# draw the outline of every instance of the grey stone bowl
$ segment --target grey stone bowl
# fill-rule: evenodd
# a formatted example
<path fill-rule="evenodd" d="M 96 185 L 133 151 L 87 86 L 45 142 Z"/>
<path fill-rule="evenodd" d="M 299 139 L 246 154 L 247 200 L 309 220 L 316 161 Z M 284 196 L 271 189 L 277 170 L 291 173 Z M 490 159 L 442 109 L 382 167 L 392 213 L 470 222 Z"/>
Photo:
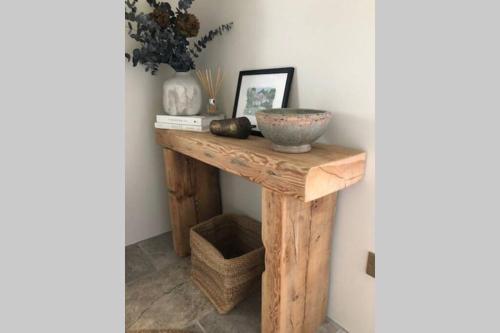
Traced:
<path fill-rule="evenodd" d="M 311 144 L 319 138 L 325 131 L 332 116 L 331 112 L 308 109 L 281 108 L 283 109 L 269 109 L 256 112 L 256 118 L 258 126 L 264 137 L 268 138 L 272 143 L 272 149 L 276 151 L 290 153 L 303 153 L 311 150 Z"/>

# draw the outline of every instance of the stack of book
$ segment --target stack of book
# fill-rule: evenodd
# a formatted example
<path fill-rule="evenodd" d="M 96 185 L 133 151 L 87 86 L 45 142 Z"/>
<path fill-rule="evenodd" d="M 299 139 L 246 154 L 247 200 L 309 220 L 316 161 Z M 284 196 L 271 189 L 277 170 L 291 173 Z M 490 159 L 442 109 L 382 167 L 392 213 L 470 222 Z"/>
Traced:
<path fill-rule="evenodd" d="M 217 120 L 224 119 L 224 115 L 209 116 L 205 115 L 191 116 L 182 116 L 160 115 L 156 116 L 155 128 L 166 129 L 170 129 L 190 131 L 201 132 L 205 132 L 209 131 L 209 125 L 212 120 Z"/>

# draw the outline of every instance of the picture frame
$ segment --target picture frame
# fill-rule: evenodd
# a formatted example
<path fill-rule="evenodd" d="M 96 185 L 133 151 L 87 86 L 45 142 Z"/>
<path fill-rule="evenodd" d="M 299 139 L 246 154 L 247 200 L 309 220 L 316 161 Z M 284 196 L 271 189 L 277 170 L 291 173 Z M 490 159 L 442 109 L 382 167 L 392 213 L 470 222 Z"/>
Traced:
<path fill-rule="evenodd" d="M 246 116 L 254 127 L 251 133 L 253 135 L 263 136 L 258 128 L 255 117 L 255 112 L 261 110 L 272 108 L 287 108 L 288 102 L 294 71 L 294 67 L 277 68 L 250 70 L 240 71 L 238 81 L 232 118 L 234 118 Z"/>

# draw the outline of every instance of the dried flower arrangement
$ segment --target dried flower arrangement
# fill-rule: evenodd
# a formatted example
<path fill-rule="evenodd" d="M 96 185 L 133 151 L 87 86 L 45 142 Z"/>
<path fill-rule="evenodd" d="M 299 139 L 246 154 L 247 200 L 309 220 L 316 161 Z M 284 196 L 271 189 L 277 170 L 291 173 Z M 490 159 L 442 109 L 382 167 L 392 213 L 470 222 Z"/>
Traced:
<path fill-rule="evenodd" d="M 177 9 L 173 10 L 169 3 L 155 0 L 145 0 L 153 10 L 151 13 L 137 13 L 137 0 L 126 0 L 125 18 L 128 22 L 129 36 L 140 43 L 140 47 L 133 50 L 132 54 L 126 53 L 125 55 L 128 61 L 132 60 L 133 66 L 140 64 L 144 65 L 146 72 L 150 71 L 153 75 L 158 71 L 160 63 L 169 64 L 176 72 L 184 72 L 196 68 L 192 57 L 197 58 L 200 52 L 205 48 L 208 42 L 227 31 L 231 30 L 233 23 L 224 24 L 209 32 L 198 40 L 191 43 L 188 38 L 197 37 L 200 27 L 198 17 L 186 11 L 191 7 L 193 0 L 179 0 Z M 136 25 L 134 30 L 133 23 Z"/>

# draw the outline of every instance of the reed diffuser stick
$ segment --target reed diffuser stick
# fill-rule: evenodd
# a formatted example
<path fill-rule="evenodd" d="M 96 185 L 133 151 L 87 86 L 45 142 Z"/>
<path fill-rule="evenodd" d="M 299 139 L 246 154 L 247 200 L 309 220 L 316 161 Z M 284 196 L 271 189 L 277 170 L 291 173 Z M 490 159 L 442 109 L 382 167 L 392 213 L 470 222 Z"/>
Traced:
<path fill-rule="evenodd" d="M 211 69 L 208 73 L 210 89 L 210 92 L 211 96 L 212 96 L 216 95 L 214 93 L 213 81 L 212 76 L 212 72 Z"/>

